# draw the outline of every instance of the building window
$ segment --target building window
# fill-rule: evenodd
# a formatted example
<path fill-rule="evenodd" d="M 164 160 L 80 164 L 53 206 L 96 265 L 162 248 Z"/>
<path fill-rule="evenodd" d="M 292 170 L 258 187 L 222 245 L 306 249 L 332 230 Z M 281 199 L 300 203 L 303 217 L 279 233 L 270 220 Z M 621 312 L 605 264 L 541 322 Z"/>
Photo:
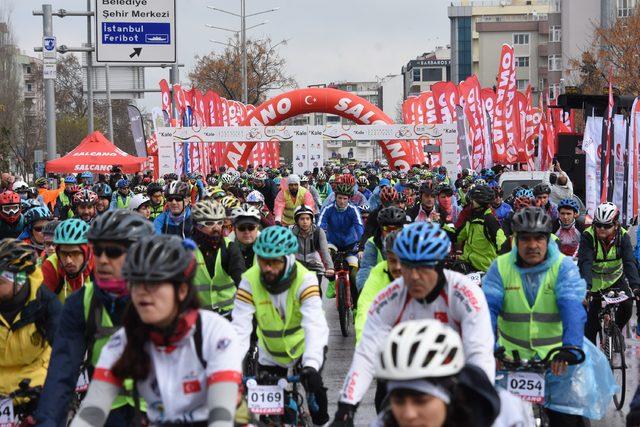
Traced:
<path fill-rule="evenodd" d="M 631 16 L 633 13 L 637 0 L 617 0 L 617 18 L 625 18 Z"/>
<path fill-rule="evenodd" d="M 32 92 L 33 90 L 32 84 L 27 82 L 26 87 L 27 92 Z"/>
<path fill-rule="evenodd" d="M 551 5 L 551 9 L 552 13 L 560 13 L 561 11 L 561 0 L 552 0 Z"/>
<path fill-rule="evenodd" d="M 527 33 L 517 33 L 513 34 L 513 44 L 516 45 L 528 45 L 529 43 L 529 34 Z"/>
<path fill-rule="evenodd" d="M 529 67 L 529 57 L 527 56 L 516 56 L 515 61 L 515 66 L 518 67 Z"/>
<path fill-rule="evenodd" d="M 458 81 L 463 81 L 472 74 L 472 61 L 471 18 L 469 17 L 457 18 L 457 63 L 458 69 L 457 71 L 458 75 L 453 77 Z"/>
<path fill-rule="evenodd" d="M 421 69 L 417 68 L 414 68 L 413 71 L 413 81 L 421 81 Z"/>
<path fill-rule="evenodd" d="M 554 84 L 549 86 L 549 95 L 550 99 L 555 99 L 559 96 L 560 92 L 560 85 L 558 84 Z"/>
<path fill-rule="evenodd" d="M 524 92 L 529 84 L 529 80 L 525 79 L 518 79 L 517 81 L 516 79 L 517 86 L 517 90 L 523 92 Z"/>
<path fill-rule="evenodd" d="M 551 26 L 550 31 L 550 42 L 560 42 L 561 40 L 561 34 L 562 34 L 560 26 Z"/>
<path fill-rule="evenodd" d="M 442 72 L 442 68 L 423 68 L 422 71 L 422 81 L 428 82 L 439 81 L 443 80 Z"/>
<path fill-rule="evenodd" d="M 31 74 L 32 72 L 31 66 L 26 66 L 26 74 Z"/>
<path fill-rule="evenodd" d="M 560 55 L 549 55 L 548 60 L 548 70 L 551 71 L 561 71 L 562 69 L 562 60 Z"/>

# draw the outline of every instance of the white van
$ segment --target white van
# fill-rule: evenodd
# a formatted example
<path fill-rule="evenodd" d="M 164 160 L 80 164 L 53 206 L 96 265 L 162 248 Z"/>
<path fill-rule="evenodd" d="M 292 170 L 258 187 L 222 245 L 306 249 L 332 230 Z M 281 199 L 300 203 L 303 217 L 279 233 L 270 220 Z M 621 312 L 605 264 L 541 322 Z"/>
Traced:
<path fill-rule="evenodd" d="M 528 188 L 532 188 L 536 185 L 542 182 L 549 184 L 550 171 L 509 171 L 501 174 L 499 180 L 499 184 L 503 189 L 505 197 L 508 197 L 516 187 L 527 185 Z"/>

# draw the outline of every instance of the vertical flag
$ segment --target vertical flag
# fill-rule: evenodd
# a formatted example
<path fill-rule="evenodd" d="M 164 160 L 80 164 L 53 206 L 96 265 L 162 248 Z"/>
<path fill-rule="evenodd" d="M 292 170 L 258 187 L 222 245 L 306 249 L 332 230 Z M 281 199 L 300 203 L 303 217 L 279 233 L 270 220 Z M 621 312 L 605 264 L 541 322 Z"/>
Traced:
<path fill-rule="evenodd" d="M 172 111 L 171 92 L 168 84 L 166 80 L 162 79 L 159 83 L 161 91 L 161 95 L 162 109 L 166 123 L 170 123 L 172 116 Z"/>
<path fill-rule="evenodd" d="M 611 142 L 612 120 L 614 104 L 612 85 L 613 70 L 611 66 L 609 74 L 608 99 L 608 108 L 607 117 L 605 125 L 606 131 L 604 159 L 604 171 L 602 179 L 603 179 L 600 197 L 600 203 L 606 202 L 607 200 L 609 189 L 609 171 L 610 159 L 612 147 Z"/>
<path fill-rule="evenodd" d="M 492 126 L 493 158 L 495 163 L 500 164 L 510 163 L 508 160 L 507 146 L 509 138 L 506 133 L 508 94 L 510 90 L 511 81 L 514 68 L 514 52 L 513 47 L 507 44 L 503 44 L 500 59 L 500 64 L 497 77 L 496 96 Z"/>

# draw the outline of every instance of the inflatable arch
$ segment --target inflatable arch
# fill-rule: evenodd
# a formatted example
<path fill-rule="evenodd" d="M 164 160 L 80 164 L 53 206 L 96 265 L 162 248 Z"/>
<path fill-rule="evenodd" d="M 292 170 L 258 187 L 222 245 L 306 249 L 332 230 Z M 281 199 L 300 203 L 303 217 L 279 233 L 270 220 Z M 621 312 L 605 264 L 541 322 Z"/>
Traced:
<path fill-rule="evenodd" d="M 394 124 L 393 120 L 377 107 L 364 99 L 348 92 L 329 88 L 307 88 L 290 91 L 266 101 L 249 114 L 239 126 L 273 126 L 290 117 L 307 113 L 327 113 L 341 116 L 362 125 L 387 124 Z M 401 140 L 378 141 L 391 167 L 406 170 L 414 163 L 409 142 Z M 256 142 L 239 142 L 233 144 L 229 144 L 225 151 L 226 165 L 230 167 L 245 165 Z"/>

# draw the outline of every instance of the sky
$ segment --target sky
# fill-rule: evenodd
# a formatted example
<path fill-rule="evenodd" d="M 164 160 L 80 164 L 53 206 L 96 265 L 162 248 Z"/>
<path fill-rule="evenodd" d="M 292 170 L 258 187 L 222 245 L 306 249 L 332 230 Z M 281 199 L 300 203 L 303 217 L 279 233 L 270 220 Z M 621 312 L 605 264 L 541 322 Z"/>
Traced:
<path fill-rule="evenodd" d="M 447 11 L 450 0 L 246 0 L 247 14 L 278 7 L 277 11 L 247 19 L 247 27 L 268 20 L 267 24 L 248 31 L 248 37 L 259 38 L 270 36 L 275 43 L 286 38 L 289 42 L 279 50 L 287 62 L 286 71 L 295 78 L 299 86 L 337 81 L 371 81 L 389 74 L 399 74 L 402 66 L 415 57 L 440 45 L 448 44 L 450 27 Z M 195 55 L 203 56 L 212 51 L 222 51 L 225 47 L 209 40 L 225 41 L 230 33 L 207 28 L 206 24 L 230 28 L 240 28 L 239 18 L 210 10 L 207 5 L 240 13 L 240 0 L 177 0 L 177 24 L 178 62 L 185 65 L 180 71 L 180 82 L 189 85 L 188 74 L 194 64 Z M 32 48 L 42 44 L 42 17 L 32 15 L 33 9 L 40 9 L 42 3 L 49 1 L 55 10 L 63 8 L 69 11 L 86 10 L 86 0 L 0 0 L 0 4 L 8 5 L 11 12 L 11 19 L 19 47 L 29 55 L 36 55 Z M 86 41 L 86 17 L 67 17 L 63 19 L 54 17 L 53 28 L 59 45 L 77 46 Z M 168 70 L 146 69 L 146 88 L 156 88 L 159 80 L 163 78 L 169 79 Z M 160 95 L 147 94 L 139 104 L 149 109 L 160 104 Z M 91 0 L 92 8 L 96 0 Z"/>

